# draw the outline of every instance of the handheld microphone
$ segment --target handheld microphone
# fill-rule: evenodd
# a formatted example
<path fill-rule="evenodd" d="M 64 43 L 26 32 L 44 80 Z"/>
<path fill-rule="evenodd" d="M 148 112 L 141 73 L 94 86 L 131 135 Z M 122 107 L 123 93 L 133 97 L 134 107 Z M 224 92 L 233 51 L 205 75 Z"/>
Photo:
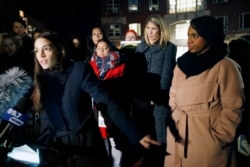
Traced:
<path fill-rule="evenodd" d="M 2 118 L 0 128 L 0 138 L 1 144 L 5 147 L 7 147 L 11 145 L 12 139 L 14 134 L 18 128 L 14 128 L 23 126 L 28 119 L 28 118 L 25 114 L 29 109 L 32 105 L 32 102 L 28 95 L 32 84 L 32 78 L 23 70 L 18 67 L 13 67 L 4 73 L 0 75 L 0 114 L 2 114 Z"/>

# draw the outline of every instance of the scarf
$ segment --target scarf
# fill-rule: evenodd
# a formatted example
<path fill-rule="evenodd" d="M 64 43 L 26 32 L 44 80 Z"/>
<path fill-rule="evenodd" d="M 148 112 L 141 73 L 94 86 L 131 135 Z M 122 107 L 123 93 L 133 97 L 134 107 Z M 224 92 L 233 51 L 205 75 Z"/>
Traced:
<path fill-rule="evenodd" d="M 180 57 L 177 59 L 177 63 L 180 69 L 186 74 L 187 78 L 191 76 L 197 75 L 208 69 L 212 68 L 217 62 L 224 58 L 227 54 L 227 46 L 226 44 L 222 44 L 224 45 L 222 46 L 211 48 L 206 52 L 203 54 L 199 55 L 191 53 L 189 51 L 185 53 Z"/>
<path fill-rule="evenodd" d="M 99 70 L 99 73 L 100 79 L 104 79 L 105 76 L 109 69 L 111 69 L 117 66 L 120 62 L 120 58 L 119 53 L 115 51 L 111 51 L 108 55 L 104 57 L 100 57 L 96 55 L 96 54 L 95 52 L 93 56 L 92 57 L 92 61 L 95 61 L 97 66 Z"/>

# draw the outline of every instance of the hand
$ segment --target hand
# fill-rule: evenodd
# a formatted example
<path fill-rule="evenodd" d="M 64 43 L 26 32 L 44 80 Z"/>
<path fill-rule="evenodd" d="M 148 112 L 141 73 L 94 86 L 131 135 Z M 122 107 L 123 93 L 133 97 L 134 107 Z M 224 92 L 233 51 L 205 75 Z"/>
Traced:
<path fill-rule="evenodd" d="M 238 148 L 237 146 L 239 152 L 246 156 L 250 156 L 250 145 L 246 139 L 246 136 L 244 135 L 240 135 L 237 140 L 237 144 Z"/>
<path fill-rule="evenodd" d="M 149 149 L 151 144 L 159 146 L 161 145 L 161 143 L 156 141 L 157 140 L 153 140 L 150 135 L 147 135 L 143 137 L 139 142 L 145 149 Z"/>

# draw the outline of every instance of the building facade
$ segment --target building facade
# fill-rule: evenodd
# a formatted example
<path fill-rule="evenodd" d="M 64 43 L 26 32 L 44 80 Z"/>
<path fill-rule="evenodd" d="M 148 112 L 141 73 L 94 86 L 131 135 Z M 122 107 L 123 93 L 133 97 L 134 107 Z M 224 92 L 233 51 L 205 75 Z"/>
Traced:
<path fill-rule="evenodd" d="M 181 55 L 185 51 L 187 50 L 186 44 L 187 34 L 187 30 L 190 20 L 195 17 L 205 15 L 210 15 L 220 19 L 223 24 L 226 35 L 226 42 L 243 35 L 250 35 L 250 3 L 246 0 L 104 0 L 100 1 L 101 21 L 102 26 L 105 28 L 110 39 L 119 47 L 121 40 L 124 40 L 124 35 L 128 29 L 133 29 L 137 32 L 139 39 L 142 38 L 144 29 L 145 19 L 151 14 L 156 13 L 161 15 L 168 23 L 171 35 L 171 41 L 178 46 L 177 56 Z"/>

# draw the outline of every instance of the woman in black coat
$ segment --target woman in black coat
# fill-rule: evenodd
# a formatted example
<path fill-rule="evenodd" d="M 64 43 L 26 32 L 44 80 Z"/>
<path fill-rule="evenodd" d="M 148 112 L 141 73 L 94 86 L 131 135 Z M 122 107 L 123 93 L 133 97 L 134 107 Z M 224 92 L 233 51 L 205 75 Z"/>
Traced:
<path fill-rule="evenodd" d="M 159 143 L 152 139 L 145 130 L 130 120 L 128 112 L 121 108 L 117 103 L 101 85 L 88 63 L 84 62 L 70 62 L 67 57 L 64 43 L 57 34 L 46 32 L 40 35 L 35 41 L 34 45 L 35 61 L 34 89 L 32 97 L 34 104 L 34 110 L 40 114 L 41 126 L 42 135 L 38 138 L 38 142 L 57 151 L 58 156 L 61 161 L 59 165 L 66 164 L 65 166 L 104 167 L 112 166 L 108 158 L 100 132 L 92 110 L 91 101 L 92 96 L 96 103 L 104 107 L 115 125 L 119 128 L 121 132 L 125 134 L 130 142 L 135 145 L 139 143 L 145 148 L 149 148 L 151 144 L 159 145 Z M 52 166 L 53 164 L 48 165 Z"/>

